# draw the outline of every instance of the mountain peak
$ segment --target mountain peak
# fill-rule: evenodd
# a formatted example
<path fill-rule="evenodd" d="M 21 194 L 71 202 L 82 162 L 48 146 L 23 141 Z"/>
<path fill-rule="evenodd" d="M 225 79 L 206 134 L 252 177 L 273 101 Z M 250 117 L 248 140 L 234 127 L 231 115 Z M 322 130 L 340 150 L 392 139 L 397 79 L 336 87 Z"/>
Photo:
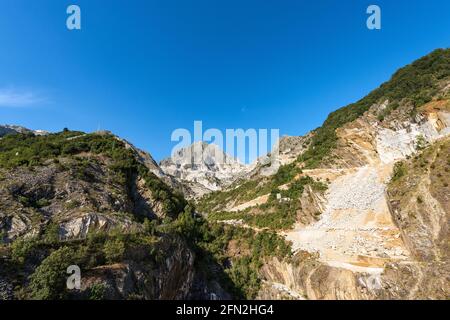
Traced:
<path fill-rule="evenodd" d="M 43 130 L 33 130 L 26 128 L 22 126 L 4 124 L 6 125 L 0 125 L 0 137 L 2 137 L 8 134 L 23 134 L 32 133 L 36 135 L 44 135 L 48 134 L 48 132 Z"/>
<path fill-rule="evenodd" d="M 167 174 L 180 181 L 191 192 L 188 192 L 189 196 L 194 197 L 200 196 L 210 192 L 220 190 L 229 185 L 242 175 L 249 171 L 249 166 L 240 163 L 239 160 L 227 154 L 216 144 L 209 144 L 202 141 L 198 141 L 186 147 L 179 149 L 169 158 L 162 160 L 160 164 L 161 169 Z"/>

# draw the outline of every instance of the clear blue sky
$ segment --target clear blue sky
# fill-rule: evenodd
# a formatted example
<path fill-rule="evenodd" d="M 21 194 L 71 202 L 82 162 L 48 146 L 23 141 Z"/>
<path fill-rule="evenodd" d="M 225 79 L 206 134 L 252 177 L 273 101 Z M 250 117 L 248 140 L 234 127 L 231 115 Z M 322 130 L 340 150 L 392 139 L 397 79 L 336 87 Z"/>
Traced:
<path fill-rule="evenodd" d="M 357 100 L 388 79 L 395 70 L 437 48 L 450 46 L 450 0 L 376 0 L 370 1 L 348 0 L 337 1 L 333 0 L 157 0 L 70 0 L 0 0 L 0 123 L 18 124 L 35 129 L 58 131 L 65 127 L 92 132 L 99 126 L 112 131 L 151 153 L 159 160 L 169 155 L 174 144 L 170 140 L 171 132 L 177 128 L 192 129 L 194 120 L 202 120 L 206 128 L 280 128 L 281 134 L 300 135 L 320 125 L 329 112 Z M 382 31 L 369 31 L 366 27 L 366 8 L 371 4 L 378 4 L 382 10 Z M 69 4 L 78 4 L 82 11 L 82 31 L 66 30 L 66 9 Z"/>

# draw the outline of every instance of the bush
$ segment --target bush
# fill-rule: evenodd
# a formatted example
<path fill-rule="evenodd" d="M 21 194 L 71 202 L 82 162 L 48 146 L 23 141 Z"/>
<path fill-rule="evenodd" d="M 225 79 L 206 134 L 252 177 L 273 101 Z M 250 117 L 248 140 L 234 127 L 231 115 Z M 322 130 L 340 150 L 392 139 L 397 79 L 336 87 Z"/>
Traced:
<path fill-rule="evenodd" d="M 75 251 L 67 247 L 62 247 L 49 255 L 41 264 L 32 275 L 30 278 L 30 285 L 31 295 L 33 299 L 42 300 L 46 300 L 65 299 L 67 291 L 66 293 L 67 268 L 71 265 L 77 264 Z"/>
<path fill-rule="evenodd" d="M 46 207 L 50 205 L 50 201 L 47 199 L 43 198 L 36 201 L 36 206 L 37 208 L 41 208 Z"/>
<path fill-rule="evenodd" d="M 27 258 L 33 251 L 36 247 L 37 247 L 38 243 L 36 239 L 27 239 L 22 238 L 15 240 L 11 245 L 11 256 L 14 262 L 18 263 L 19 264 L 23 264 Z"/>
<path fill-rule="evenodd" d="M 54 223 L 49 223 L 51 224 L 48 224 L 45 230 L 44 239 L 43 239 L 45 243 L 50 244 L 54 244 L 58 243 L 60 237 L 59 236 L 59 228 L 58 224 Z"/>
<path fill-rule="evenodd" d="M 235 260 L 232 268 L 227 272 L 236 287 L 238 293 L 248 299 L 253 299 L 257 294 L 259 290 L 261 281 L 258 273 L 260 266 L 258 260 L 253 260 L 251 256 L 248 256 Z"/>
<path fill-rule="evenodd" d="M 112 239 L 106 241 L 103 248 L 103 252 L 108 263 L 112 263 L 121 262 L 124 256 L 125 250 L 125 245 L 123 241 L 119 239 Z"/>
<path fill-rule="evenodd" d="M 394 166 L 392 180 L 394 182 L 398 180 L 407 174 L 407 167 L 405 163 L 403 162 L 397 162 Z"/>
<path fill-rule="evenodd" d="M 138 175 L 145 179 L 146 185 L 152 192 L 156 200 L 162 203 L 167 214 L 174 218 L 183 210 L 187 203 L 181 194 L 175 192 L 155 175 L 145 166 L 138 161 L 134 150 L 126 147 L 124 143 L 112 135 L 108 134 L 89 134 L 67 130 L 59 133 L 42 136 L 36 136 L 32 134 L 16 134 L 3 137 L 0 141 L 0 168 L 14 168 L 20 166 L 27 166 L 31 168 L 38 165 L 42 165 L 48 159 L 56 160 L 60 157 L 74 157 L 78 154 L 83 152 L 107 156 L 112 160 L 109 169 L 113 171 L 116 182 L 122 184 L 127 188 L 131 189 L 131 183 Z M 79 159 L 72 173 L 76 178 L 89 182 L 94 182 L 95 166 L 94 160 Z M 34 205 L 24 195 L 19 200 L 26 206 Z M 46 206 L 48 204 L 43 200 L 36 207 Z M 67 209 L 74 209 L 70 205 Z"/>
<path fill-rule="evenodd" d="M 144 230 L 147 234 L 154 235 L 156 234 L 157 230 L 158 222 L 155 220 L 150 220 L 146 218 L 145 219 L 143 224 Z"/>
<path fill-rule="evenodd" d="M 103 300 L 104 298 L 105 293 L 106 289 L 105 285 L 101 283 L 94 283 L 89 289 L 89 300 Z"/>
<path fill-rule="evenodd" d="M 420 151 L 425 149 L 428 145 L 428 143 L 425 138 L 421 135 L 418 135 L 415 142 L 416 149 Z"/>
<path fill-rule="evenodd" d="M 76 200 L 70 200 L 66 202 L 64 206 L 66 210 L 72 210 L 78 208 L 80 206 L 80 202 Z"/>

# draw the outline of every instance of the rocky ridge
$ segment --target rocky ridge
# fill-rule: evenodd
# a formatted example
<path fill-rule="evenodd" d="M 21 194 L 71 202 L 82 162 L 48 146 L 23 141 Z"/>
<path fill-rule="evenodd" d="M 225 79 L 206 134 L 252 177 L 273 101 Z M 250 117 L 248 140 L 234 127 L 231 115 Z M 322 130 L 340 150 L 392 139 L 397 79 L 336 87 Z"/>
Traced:
<path fill-rule="evenodd" d="M 237 179 L 250 170 L 249 166 L 242 164 L 237 160 L 228 155 L 215 144 L 209 144 L 202 142 L 197 142 L 189 146 L 176 151 L 172 157 L 161 161 L 159 165 L 164 173 L 180 183 L 184 187 L 185 195 L 189 198 L 197 198 L 211 192 L 221 190 L 229 186 Z"/>

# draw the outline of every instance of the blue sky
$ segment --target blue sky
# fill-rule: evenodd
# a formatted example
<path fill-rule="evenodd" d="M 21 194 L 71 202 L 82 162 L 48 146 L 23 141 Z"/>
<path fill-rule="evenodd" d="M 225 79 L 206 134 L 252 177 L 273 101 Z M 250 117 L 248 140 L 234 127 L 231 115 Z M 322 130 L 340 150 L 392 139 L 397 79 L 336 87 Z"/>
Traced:
<path fill-rule="evenodd" d="M 398 68 L 440 47 L 450 47 L 450 0 L 410 1 L 317 0 L 313 1 L 291 0 L 130 0 L 126 1 L 110 0 L 0 0 L 0 123 L 18 124 L 35 129 L 58 131 L 65 127 L 91 132 L 98 128 L 110 130 L 148 151 L 158 160 L 168 156 L 175 143 L 170 141 L 171 132 L 178 127 L 193 130 L 193 120 L 201 120 L 206 128 L 279 128 L 281 134 L 300 135 L 320 125 L 329 112 L 359 99 L 388 79 Z M 66 27 L 66 8 L 71 4 L 80 5 L 82 12 L 82 31 L 69 31 Z M 382 10 L 382 31 L 371 31 L 366 28 L 366 8 L 371 4 L 378 4 Z"/>

